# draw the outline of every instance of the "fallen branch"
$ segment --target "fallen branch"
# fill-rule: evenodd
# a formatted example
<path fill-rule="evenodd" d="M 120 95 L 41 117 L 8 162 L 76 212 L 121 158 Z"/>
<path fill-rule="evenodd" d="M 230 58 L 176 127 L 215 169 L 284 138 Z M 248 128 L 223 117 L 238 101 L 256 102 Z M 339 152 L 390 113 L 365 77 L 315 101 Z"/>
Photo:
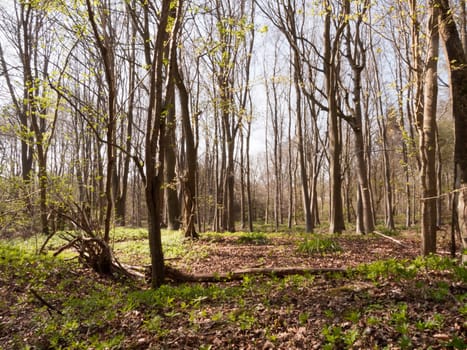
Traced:
<path fill-rule="evenodd" d="M 225 273 L 201 274 L 189 274 L 169 266 L 165 266 L 166 277 L 177 282 L 223 282 L 241 280 L 246 276 L 255 275 L 259 275 L 275 277 L 284 277 L 290 275 L 305 275 L 309 274 L 313 275 L 329 273 L 346 273 L 347 269 L 337 268 L 319 268 L 297 267 L 260 268 L 254 268 L 237 270 Z"/>
<path fill-rule="evenodd" d="M 396 244 L 403 245 L 401 246 L 405 245 L 400 241 L 397 240 L 392 237 L 386 235 L 378 231 L 374 231 L 372 232 L 383 237 L 396 243 Z"/>
<path fill-rule="evenodd" d="M 58 313 L 58 314 L 63 315 L 63 313 L 55 307 L 48 302 L 37 293 L 34 289 L 30 288 L 30 292 L 44 305 L 49 309 L 47 309 L 50 315 L 51 312 L 49 311 L 52 310 Z"/>
<path fill-rule="evenodd" d="M 75 238 L 68 243 L 59 248 L 58 250 L 54 252 L 53 256 L 55 257 L 57 256 L 65 250 L 69 249 L 70 248 L 75 247 L 75 246 L 79 239 L 77 238 Z"/>
<path fill-rule="evenodd" d="M 53 229 L 52 232 L 47 236 L 45 240 L 41 246 L 41 248 L 39 250 L 39 254 L 45 253 L 44 252 L 45 248 L 49 241 L 56 233 L 55 229 L 54 231 Z"/>
<path fill-rule="evenodd" d="M 146 274 L 145 274 L 147 269 L 143 266 L 137 266 L 129 265 L 118 262 L 118 264 L 127 274 L 127 276 L 137 279 L 143 280 L 146 278 Z"/>

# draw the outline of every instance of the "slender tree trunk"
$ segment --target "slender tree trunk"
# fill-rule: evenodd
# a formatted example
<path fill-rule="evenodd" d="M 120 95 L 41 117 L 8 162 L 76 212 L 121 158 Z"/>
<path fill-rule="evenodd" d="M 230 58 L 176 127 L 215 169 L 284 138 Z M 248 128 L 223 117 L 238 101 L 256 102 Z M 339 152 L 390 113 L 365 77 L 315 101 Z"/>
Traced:
<path fill-rule="evenodd" d="M 173 96 L 171 101 L 166 101 L 166 129 L 164 137 L 165 141 L 164 191 L 164 195 L 166 203 L 167 217 L 167 228 L 170 230 L 178 230 L 180 227 L 180 205 L 178 197 L 177 188 L 176 163 L 176 136 L 175 131 L 176 127 L 175 108 L 175 98 L 173 90 L 169 95 Z M 173 83 L 171 85 L 170 89 L 174 89 Z"/>
<path fill-rule="evenodd" d="M 106 154 L 107 162 L 107 166 L 105 180 L 105 195 L 106 205 L 104 223 L 104 240 L 107 244 L 110 239 L 110 233 L 111 221 L 113 213 L 114 198 L 113 194 L 113 181 L 115 162 L 115 147 L 116 121 L 116 93 L 115 68 L 113 40 L 109 32 L 107 14 L 111 10 L 107 8 L 102 13 L 101 18 L 99 18 L 102 27 L 99 31 L 98 22 L 95 17 L 94 8 L 95 5 L 91 4 L 90 0 L 86 0 L 88 18 L 92 28 L 94 38 L 102 59 L 106 84 L 108 88 L 107 105 L 106 141 L 107 150 Z"/>
<path fill-rule="evenodd" d="M 266 201 L 265 206 L 264 221 L 265 225 L 268 225 L 269 221 L 269 214 L 270 192 L 270 180 L 269 159 L 269 147 L 268 138 L 269 140 L 268 133 L 268 119 L 270 119 L 266 117 L 265 136 L 265 140 L 266 140 L 265 144 L 266 172 Z"/>
<path fill-rule="evenodd" d="M 197 162 L 197 152 L 193 130 L 191 122 L 189 107 L 189 95 L 179 68 L 175 51 L 174 54 L 174 71 L 176 84 L 179 92 L 182 118 L 182 126 L 183 130 L 186 155 L 185 160 L 186 164 L 183 179 L 183 197 L 184 199 L 183 214 L 185 237 L 193 239 L 200 237 L 196 231 L 196 184 Z"/>
<path fill-rule="evenodd" d="M 151 284 L 154 289 L 160 286 L 164 283 L 164 257 L 162 248 L 161 233 L 161 205 L 160 201 L 161 187 L 161 182 L 158 175 L 154 175 L 150 178 L 147 178 L 145 190 L 148 219 L 148 228 L 149 242 L 151 261 Z"/>
<path fill-rule="evenodd" d="M 137 81 L 136 64 L 136 43 L 132 39 L 130 46 L 128 56 L 129 63 L 128 74 L 129 78 L 128 89 L 129 90 L 128 107 L 126 118 L 126 129 L 125 140 L 121 143 L 125 145 L 126 154 L 122 154 L 123 160 L 123 166 L 121 180 L 120 191 L 116 197 L 115 212 L 116 220 L 119 225 L 125 226 L 127 219 L 127 207 L 128 195 L 129 179 L 131 156 L 131 149 L 133 141 L 133 135 L 134 117 L 135 111 L 134 107 L 135 97 L 135 90 Z M 130 34 L 135 38 L 137 34 L 137 27 L 133 21 L 129 21 L 127 29 Z"/>
<path fill-rule="evenodd" d="M 301 84 L 300 61 L 299 56 L 297 52 L 293 52 L 294 60 L 294 80 L 296 99 L 295 111 L 296 115 L 296 124 L 297 146 L 299 161 L 300 177 L 302 193 L 303 207 L 305 218 L 305 231 L 309 233 L 313 232 L 313 225 L 310 202 L 310 196 L 308 182 L 307 168 L 306 166 L 305 151 L 303 131 L 302 94 Z"/>
<path fill-rule="evenodd" d="M 361 233 L 371 233 L 374 229 L 374 225 L 372 213 L 372 207 L 370 194 L 369 181 L 367 175 L 367 164 L 365 160 L 365 150 L 363 132 L 361 100 L 361 72 L 364 66 L 363 63 L 357 65 L 357 61 L 353 61 L 352 67 L 353 75 L 353 81 L 354 85 L 353 90 L 353 103 L 354 101 L 353 113 L 354 148 L 357 165 L 356 169 L 359 187 L 358 193 L 361 203 L 360 209 L 363 211 L 357 214 L 361 219 Z"/>
<path fill-rule="evenodd" d="M 291 105 L 292 87 L 290 86 L 288 90 L 288 111 L 287 136 L 288 140 L 287 145 L 288 159 L 287 163 L 288 177 L 288 213 L 287 228 L 290 229 L 292 228 L 294 213 L 294 178 L 293 163 L 294 163 L 292 151 L 293 150 L 292 135 L 292 109 Z"/>
<path fill-rule="evenodd" d="M 419 121 L 420 147 L 420 151 L 421 167 L 420 171 L 421 181 L 421 192 L 422 198 L 421 203 L 422 225 L 421 229 L 422 239 L 422 244 L 421 251 L 423 255 L 428 255 L 436 252 L 436 196 L 437 192 L 436 177 L 436 120 L 437 98 L 438 89 L 437 82 L 437 64 L 439 53 L 438 10 L 436 4 L 431 4 L 428 29 L 429 34 L 428 41 L 428 61 L 425 73 L 424 90 L 424 103 L 423 120 Z"/>
<path fill-rule="evenodd" d="M 436 225 L 439 229 L 443 224 L 443 219 L 442 215 L 443 211 L 443 204 L 442 206 L 443 201 L 441 197 L 438 195 L 442 193 L 442 174 L 443 168 L 441 151 L 439 143 L 439 135 L 438 128 L 436 125 L 436 185 L 437 189 L 436 193 L 438 194 L 436 201 Z"/>
<path fill-rule="evenodd" d="M 339 38 L 335 38 L 336 43 L 331 41 L 331 18 L 332 14 L 327 10 L 325 17 L 324 40 L 324 61 L 325 81 L 328 106 L 328 123 L 329 145 L 329 161 L 330 201 L 330 221 L 329 233 L 340 233 L 345 230 L 342 193 L 342 182 L 341 161 L 342 145 L 340 125 L 339 121 L 337 103 L 338 94 L 337 91 L 337 50 Z M 328 1 L 326 1 L 326 6 L 330 6 Z"/>
<path fill-rule="evenodd" d="M 149 246 L 151 258 L 151 288 L 157 288 L 164 283 L 165 274 L 161 232 L 161 188 L 164 170 L 164 147 L 165 119 L 163 115 L 164 101 L 171 100 L 170 89 L 164 82 L 164 78 L 173 78 L 174 70 L 171 57 L 165 57 L 174 50 L 166 50 L 167 45 L 172 47 L 176 46 L 181 17 L 181 8 L 184 0 L 178 0 L 174 17 L 173 28 L 169 29 L 169 17 L 174 12 L 170 10 L 173 4 L 173 0 L 163 0 L 160 9 L 160 16 L 156 35 L 154 40 L 150 39 L 149 19 L 150 9 L 148 2 L 141 3 L 142 20 L 138 22 L 141 26 L 139 32 L 142 37 L 146 64 L 149 70 L 148 79 L 148 102 L 146 120 L 144 165 L 140 162 L 135 162 L 144 183 L 147 211 Z M 136 9 L 130 9 L 133 17 L 136 17 Z"/>
<path fill-rule="evenodd" d="M 247 126 L 246 152 L 246 181 L 247 195 L 248 217 L 248 228 L 249 232 L 253 232 L 253 212 L 252 195 L 251 191 L 250 162 L 250 153 L 249 149 L 250 149 L 251 126 L 251 122 L 249 119 Z M 251 99 L 250 102 L 251 104 Z"/>
<path fill-rule="evenodd" d="M 239 170 L 240 176 L 240 226 L 242 231 L 244 231 L 246 227 L 245 206 L 245 153 L 244 146 L 245 142 L 243 132 L 243 128 L 240 128 L 240 135 L 239 133 L 240 141 L 240 172 Z"/>
<path fill-rule="evenodd" d="M 384 176 L 385 198 L 385 206 L 386 220 L 385 224 L 387 229 L 391 230 L 395 229 L 394 215 L 393 200 L 393 188 L 391 180 L 391 169 L 387 138 L 387 129 L 384 119 L 381 123 L 381 130 L 383 146 L 383 162 Z"/>

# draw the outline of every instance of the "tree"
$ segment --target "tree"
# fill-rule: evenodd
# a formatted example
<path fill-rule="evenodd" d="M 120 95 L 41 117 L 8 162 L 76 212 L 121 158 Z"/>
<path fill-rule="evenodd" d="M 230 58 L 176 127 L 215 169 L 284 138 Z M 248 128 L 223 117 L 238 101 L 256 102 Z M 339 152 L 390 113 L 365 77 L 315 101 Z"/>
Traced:
<path fill-rule="evenodd" d="M 112 190 L 113 188 L 113 179 L 115 168 L 115 151 L 116 129 L 116 99 L 117 95 L 113 38 L 115 33 L 110 32 L 113 30 L 108 14 L 112 10 L 104 5 L 99 10 L 100 14 L 99 21 L 101 28 L 99 28 L 95 13 L 95 9 L 90 0 L 86 0 L 87 13 L 89 21 L 91 25 L 94 39 L 98 48 L 103 64 L 105 80 L 108 88 L 107 103 L 106 134 L 107 154 L 107 162 L 105 192 L 106 206 L 104 225 L 104 240 L 107 244 L 110 239 L 110 235 L 111 221 L 113 213 L 114 198 Z M 110 257 L 108 262 L 110 265 Z"/>
<path fill-rule="evenodd" d="M 295 102 L 293 109 L 295 116 L 295 132 L 297 137 L 296 142 L 301 186 L 303 209 L 305 221 L 306 232 L 312 232 L 314 228 L 312 213 L 306 157 L 304 131 L 304 112 L 303 108 L 304 92 L 303 86 L 304 82 L 304 67 L 302 62 L 305 58 L 301 45 L 305 38 L 303 27 L 296 18 L 300 13 L 303 17 L 305 12 L 298 8 L 299 4 L 294 0 L 285 0 L 277 2 L 273 5 L 268 3 L 258 2 L 261 10 L 273 23 L 285 37 L 290 48 L 290 63 L 292 67 L 292 78 L 294 90 Z M 273 130 L 277 130 L 277 126 L 274 126 Z M 276 195 L 280 194 L 276 190 Z"/>
<path fill-rule="evenodd" d="M 340 20 L 337 24 L 336 32 L 333 37 L 331 31 L 332 7 L 329 1 L 325 1 L 323 5 L 325 13 L 324 28 L 323 36 L 324 46 L 323 68 L 325 77 L 325 87 L 328 105 L 329 154 L 330 168 L 330 225 L 329 232 L 336 233 L 342 232 L 345 228 L 342 197 L 342 179 L 340 159 L 342 148 L 338 101 L 338 87 L 340 59 L 340 42 L 342 34 L 347 24 L 343 17 L 339 15 Z"/>
<path fill-rule="evenodd" d="M 448 0 L 440 0 L 435 2 L 435 6 L 439 6 L 440 15 L 439 24 L 440 35 L 443 41 L 449 64 L 452 113 L 454 118 L 455 134 L 455 163 L 458 169 L 460 182 L 459 194 L 457 210 L 458 210 L 458 217 L 464 252 L 463 257 L 463 262 L 467 261 L 467 256 L 465 252 L 467 248 L 467 83 L 467 59 L 454 16 Z"/>
<path fill-rule="evenodd" d="M 174 82 L 174 61 L 172 57 L 177 43 L 182 15 L 182 0 L 175 4 L 172 0 L 163 0 L 158 8 L 153 1 L 140 2 L 138 7 L 133 3 L 126 3 L 133 20 L 137 26 L 144 53 L 145 66 L 147 70 L 147 93 L 146 122 L 144 140 L 144 153 L 143 160 L 136 158 L 136 163 L 144 185 L 147 211 L 149 243 L 151 259 L 151 284 L 153 288 L 157 288 L 164 283 L 165 269 L 161 235 L 161 187 L 163 183 L 164 170 L 165 140 L 164 135 L 166 127 L 166 120 L 164 116 L 167 112 L 168 102 L 173 101 L 170 93 L 174 90 L 170 87 Z M 157 32 L 152 35 L 151 28 L 151 18 L 155 19 Z M 142 18 L 140 21 L 139 12 Z"/>
<path fill-rule="evenodd" d="M 3 33 L 13 45 L 20 67 L 18 75 L 22 77 L 21 85 L 21 93 L 17 92 L 15 79 L 12 70 L 17 66 L 16 62 L 8 63 L 2 46 L 0 43 L 0 63 L 19 123 L 17 131 L 21 140 L 21 159 L 23 180 L 31 184 L 33 179 L 33 165 L 34 155 L 37 159 L 41 229 L 43 234 L 49 235 L 48 208 L 48 182 L 47 161 L 49 147 L 54 134 L 60 102 L 60 97 L 56 97 L 49 89 L 47 79 L 51 70 L 53 51 L 51 47 L 46 45 L 46 49 L 40 50 L 41 46 L 48 40 L 54 40 L 54 35 L 49 26 L 54 20 L 47 15 L 49 8 L 53 3 L 49 1 L 40 4 L 18 1 L 13 1 L 15 14 L 10 16 L 4 8 L 1 13 L 5 20 L 2 27 Z M 58 74 L 63 74 L 63 67 Z"/>
<path fill-rule="evenodd" d="M 426 68 L 424 74 L 424 90 L 423 119 L 417 121 L 419 130 L 420 140 L 420 151 L 421 167 L 420 171 L 422 202 L 421 214 L 422 244 L 421 250 L 423 255 L 428 255 L 436 252 L 436 220 L 437 216 L 436 203 L 437 186 L 436 173 L 436 129 L 437 95 L 438 91 L 437 80 L 437 65 L 439 53 L 438 12 L 438 5 L 434 2 L 430 2 L 430 15 L 428 18 L 428 52 Z"/>
<path fill-rule="evenodd" d="M 189 104 L 189 96 L 178 62 L 176 47 L 173 50 L 174 79 L 180 95 L 181 116 L 182 120 L 183 140 L 185 148 L 185 162 L 181 179 L 183 192 L 183 217 L 185 237 L 193 239 L 199 237 L 195 227 L 196 203 L 196 184 L 197 162 L 197 151 L 193 129 L 191 123 Z M 179 6 L 182 6 L 181 1 Z"/>
<path fill-rule="evenodd" d="M 167 220 L 167 228 L 170 230 L 178 230 L 180 227 L 180 205 L 177 190 L 176 162 L 177 156 L 176 123 L 176 115 L 175 90 L 168 93 L 171 97 L 171 100 L 166 101 L 166 113 L 165 117 L 166 121 L 165 135 L 163 136 L 165 140 L 165 154 L 164 158 L 165 162 L 164 169 L 164 200 L 166 208 Z M 175 83 L 170 85 L 170 89 L 175 89 Z"/>
<path fill-rule="evenodd" d="M 357 221 L 357 231 L 364 233 L 371 233 L 374 229 L 374 224 L 367 165 L 365 155 L 363 116 L 361 99 L 362 97 L 362 72 L 366 65 L 366 49 L 363 41 L 361 27 L 363 24 L 363 19 L 370 5 L 368 1 L 365 1 L 355 9 L 356 13 L 351 15 L 351 5 L 350 1 L 345 1 L 345 14 L 350 18 L 355 18 L 354 31 L 352 34 L 351 23 L 347 26 L 345 36 L 346 53 L 345 55 L 349 63 L 352 73 L 352 96 L 353 106 L 347 100 L 347 105 L 351 112 L 351 117 L 347 118 L 354 133 L 354 147 L 357 166 L 356 169 L 358 180 L 358 201 L 362 206 L 358 206 L 357 217 L 361 219 Z"/>
<path fill-rule="evenodd" d="M 272 151 L 271 160 L 273 164 L 274 174 L 274 222 L 275 230 L 278 231 L 282 216 L 281 212 L 282 208 L 281 198 L 282 178 L 282 147 L 284 128 L 284 119 L 281 115 L 285 114 L 280 108 L 279 90 L 280 84 L 280 72 L 278 68 L 279 64 L 279 43 L 277 40 L 274 46 L 274 61 L 272 71 L 272 77 L 268 78 L 266 69 L 266 59 L 263 64 L 263 68 L 265 76 L 265 88 L 268 112 L 266 116 L 271 118 L 272 138 Z"/>

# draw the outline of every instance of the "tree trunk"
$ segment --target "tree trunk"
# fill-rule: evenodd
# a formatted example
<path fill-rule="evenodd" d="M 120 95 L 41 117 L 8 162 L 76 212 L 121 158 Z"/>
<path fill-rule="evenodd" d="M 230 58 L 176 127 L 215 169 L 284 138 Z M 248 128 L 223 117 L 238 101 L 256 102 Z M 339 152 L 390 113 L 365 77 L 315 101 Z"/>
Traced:
<path fill-rule="evenodd" d="M 337 78 L 338 42 L 340 40 L 337 36 L 334 43 L 331 38 L 331 13 L 327 7 L 325 17 L 324 40 L 324 61 L 325 81 L 328 106 L 328 123 L 329 145 L 329 170 L 330 192 L 330 221 L 329 233 L 340 233 L 345 230 L 342 193 L 341 154 L 342 146 L 340 125 L 338 114 L 337 100 L 338 96 L 337 89 Z M 330 6 L 328 1 L 326 1 L 326 6 Z"/>
<path fill-rule="evenodd" d="M 436 175 L 436 120 L 437 98 L 438 89 L 437 82 L 437 64 L 439 52 L 438 13 L 438 8 L 435 4 L 431 4 L 428 29 L 429 33 L 428 41 L 428 60 L 425 73 L 424 90 L 424 101 L 423 120 L 419 121 L 420 148 L 421 170 L 420 168 L 421 184 L 421 193 L 422 197 L 421 204 L 421 227 L 422 243 L 421 252 L 424 256 L 436 252 L 436 219 L 437 215 L 436 206 L 436 196 L 437 192 Z"/>
<path fill-rule="evenodd" d="M 183 182 L 183 199 L 184 203 L 183 208 L 184 233 L 185 237 L 193 239 L 198 237 L 195 224 L 196 222 L 196 183 L 197 161 L 197 151 L 191 121 L 189 107 L 189 95 L 180 70 L 177 59 L 176 54 L 174 54 L 174 67 L 175 81 L 179 92 L 182 122 L 183 136 L 185 147 L 186 156 L 185 157 L 185 167 L 182 180 Z"/>
<path fill-rule="evenodd" d="M 367 167 L 365 159 L 365 152 L 362 121 L 361 100 L 361 65 L 353 65 L 353 77 L 354 85 L 353 92 L 354 108 L 353 119 L 354 123 L 353 127 L 354 135 L 354 149 L 357 165 L 356 169 L 359 189 L 358 191 L 361 202 L 361 208 L 362 212 L 357 214 L 362 219 L 361 233 L 371 233 L 374 229 L 374 225 L 372 213 L 372 206 L 371 201 Z"/>
<path fill-rule="evenodd" d="M 298 137 L 297 143 L 299 162 L 300 178 L 302 193 L 303 207 L 305 219 L 305 231 L 309 233 L 313 232 L 314 227 L 313 226 L 312 218 L 311 214 L 310 197 L 308 182 L 308 178 L 306 169 L 306 165 L 303 133 L 302 126 L 302 117 L 301 94 L 300 82 L 298 80 L 298 71 L 293 74 L 297 76 L 295 81 L 296 85 L 296 122 L 296 133 Z"/>
<path fill-rule="evenodd" d="M 104 240 L 107 244 L 110 239 L 110 232 L 114 201 L 113 184 L 115 161 L 115 145 L 116 123 L 116 98 L 117 91 L 115 75 L 114 46 L 113 39 L 110 35 L 107 28 L 108 20 L 107 16 L 110 10 L 102 11 L 100 18 L 96 21 L 94 10 L 95 5 L 91 4 L 90 0 L 86 0 L 87 13 L 89 21 L 91 25 L 94 39 L 99 50 L 103 65 L 105 78 L 108 90 L 107 102 L 106 137 L 106 142 L 107 150 L 106 154 L 107 160 L 107 166 L 105 180 L 105 202 L 106 200 L 104 223 Z M 98 23 L 103 27 L 99 31 Z"/>
<path fill-rule="evenodd" d="M 173 50 L 167 50 L 168 46 L 172 47 L 177 46 L 177 41 L 180 25 L 183 0 L 179 0 L 172 9 L 173 0 L 163 0 L 160 6 L 160 16 L 156 35 L 154 40 L 150 40 L 150 25 L 149 21 L 150 9 L 148 2 L 141 3 L 142 21 L 137 23 L 141 26 L 138 31 L 142 37 L 145 59 L 148 70 L 148 105 L 146 111 L 146 122 L 144 146 L 144 160 L 135 162 L 145 186 L 145 192 L 147 211 L 149 246 L 151 258 L 151 288 L 157 288 L 164 283 L 164 260 L 161 235 L 161 187 L 164 170 L 165 145 L 163 136 L 165 132 L 164 101 L 172 100 L 170 84 L 173 84 L 173 80 L 166 77 L 173 78 L 174 71 L 173 60 L 169 57 Z M 134 19 L 136 16 L 137 10 L 126 3 Z M 169 31 L 169 18 L 174 20 Z"/>
<path fill-rule="evenodd" d="M 253 213 L 252 200 L 251 187 L 250 164 L 250 154 L 249 150 L 250 148 L 251 126 L 251 122 L 249 119 L 247 126 L 246 152 L 246 181 L 247 193 L 248 215 L 248 228 L 249 232 L 253 232 Z"/>
<path fill-rule="evenodd" d="M 175 131 L 176 127 L 175 110 L 175 98 L 173 90 L 170 94 L 172 96 L 172 100 L 166 102 L 166 129 L 164 137 L 165 141 L 165 158 L 164 186 L 167 215 L 167 228 L 170 230 L 178 230 L 180 227 L 180 205 L 177 192 L 176 165 L 176 136 Z M 174 88 L 172 83 L 170 89 Z"/>
<path fill-rule="evenodd" d="M 243 128 L 240 128 L 240 135 L 239 133 L 240 141 L 240 172 L 239 170 L 240 176 L 240 227 L 241 231 L 244 231 L 246 227 L 245 206 L 245 152 L 244 147 L 245 141 L 243 133 Z"/>
<path fill-rule="evenodd" d="M 391 168 L 390 161 L 389 152 L 387 148 L 388 144 L 387 139 L 387 134 L 386 127 L 384 119 L 381 123 L 382 128 L 381 132 L 383 136 L 382 138 L 383 146 L 383 162 L 384 174 L 385 196 L 385 208 L 386 218 L 385 222 L 386 228 L 394 231 L 395 227 L 393 207 L 393 188 L 391 180 Z"/>
<path fill-rule="evenodd" d="M 304 136 L 303 123 L 302 88 L 302 78 L 300 58 L 300 55 L 295 48 L 293 51 L 293 64 L 294 72 L 293 72 L 295 91 L 296 105 L 295 103 L 296 123 L 297 149 L 299 162 L 300 178 L 302 194 L 303 209 L 305 218 L 305 231 L 310 234 L 314 230 L 311 211 L 310 198 L 307 169 L 306 165 Z M 291 23 L 291 27 L 295 30 L 295 23 Z M 293 33 L 293 38 L 297 37 L 296 33 Z"/>
<path fill-rule="evenodd" d="M 467 83 L 467 60 L 463 45 L 448 0 L 440 0 L 436 2 L 440 8 L 440 33 L 444 43 L 450 67 L 450 80 L 452 111 L 454 119 L 455 131 L 455 161 L 458 166 L 460 182 L 458 205 L 458 219 L 463 247 L 463 262 L 467 261 L 467 256 L 466 252 L 467 248 Z"/>
<path fill-rule="evenodd" d="M 152 271 L 151 278 L 151 286 L 156 289 L 164 283 L 164 260 L 161 235 L 161 205 L 160 200 L 161 182 L 158 175 L 150 177 L 152 178 L 147 178 L 145 191 L 148 216 L 148 232 Z"/>

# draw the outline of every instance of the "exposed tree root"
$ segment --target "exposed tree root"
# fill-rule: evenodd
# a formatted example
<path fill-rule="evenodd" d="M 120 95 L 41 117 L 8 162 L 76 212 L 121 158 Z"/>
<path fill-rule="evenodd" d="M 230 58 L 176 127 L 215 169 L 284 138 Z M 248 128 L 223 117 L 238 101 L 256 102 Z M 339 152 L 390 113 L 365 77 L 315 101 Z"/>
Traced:
<path fill-rule="evenodd" d="M 223 282 L 241 280 L 246 276 L 253 275 L 259 275 L 275 277 L 284 277 L 290 275 L 315 275 L 329 273 L 341 273 L 345 274 L 348 270 L 340 268 L 318 268 L 296 267 L 259 268 L 242 269 L 224 273 L 204 274 L 189 274 L 174 268 L 166 265 L 165 270 L 166 278 L 170 279 L 177 282 Z"/>
<path fill-rule="evenodd" d="M 79 235 L 78 236 L 70 234 L 67 236 L 62 235 L 62 237 L 69 242 L 57 250 L 53 255 L 56 256 L 65 250 L 73 247 L 78 253 L 80 262 L 85 265 L 91 268 L 97 272 L 105 275 L 122 274 L 128 277 L 136 277 L 133 273 L 126 270 L 118 261 L 115 257 L 110 246 L 102 239 L 97 237 L 84 237 Z"/>

